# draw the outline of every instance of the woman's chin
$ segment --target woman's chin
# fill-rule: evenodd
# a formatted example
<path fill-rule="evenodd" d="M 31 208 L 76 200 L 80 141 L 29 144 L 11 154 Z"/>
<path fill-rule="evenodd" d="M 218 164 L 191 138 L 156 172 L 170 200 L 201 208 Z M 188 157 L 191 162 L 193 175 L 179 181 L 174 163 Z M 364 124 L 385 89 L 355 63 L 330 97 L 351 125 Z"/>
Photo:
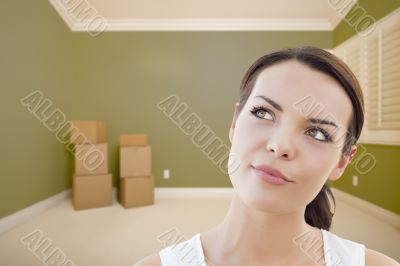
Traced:
<path fill-rule="evenodd" d="M 281 213 L 287 206 L 287 202 L 282 202 L 282 195 L 275 195 L 266 192 L 265 188 L 255 187 L 246 187 L 242 185 L 243 186 L 239 186 L 241 191 L 235 191 L 235 192 L 239 198 L 248 208 L 263 212 L 274 213 Z"/>

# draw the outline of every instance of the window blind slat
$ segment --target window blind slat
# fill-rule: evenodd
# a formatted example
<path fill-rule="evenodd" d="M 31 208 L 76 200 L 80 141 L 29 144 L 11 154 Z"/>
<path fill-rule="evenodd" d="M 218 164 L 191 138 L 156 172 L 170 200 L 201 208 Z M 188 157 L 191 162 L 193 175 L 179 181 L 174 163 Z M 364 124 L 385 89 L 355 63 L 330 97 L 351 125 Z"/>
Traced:
<path fill-rule="evenodd" d="M 399 11 L 389 19 L 377 23 L 376 30 L 368 36 L 364 38 L 355 37 L 343 44 L 337 49 L 340 53 L 344 60 L 359 80 L 361 86 L 364 94 L 365 108 L 365 118 L 363 132 L 366 138 L 372 137 L 373 131 L 381 131 L 379 136 L 387 136 L 387 139 L 382 138 L 383 143 L 389 139 L 400 144 L 400 8 Z M 393 130 L 398 133 L 393 134 L 385 133 Z M 399 137 L 392 137 L 398 135 Z"/>

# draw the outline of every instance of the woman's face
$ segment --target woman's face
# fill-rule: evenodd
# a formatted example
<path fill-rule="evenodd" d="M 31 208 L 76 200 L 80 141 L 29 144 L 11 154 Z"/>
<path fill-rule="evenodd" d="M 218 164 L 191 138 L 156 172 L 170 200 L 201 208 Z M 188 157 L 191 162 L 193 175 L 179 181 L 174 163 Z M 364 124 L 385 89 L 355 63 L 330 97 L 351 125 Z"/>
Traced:
<path fill-rule="evenodd" d="M 262 71 L 257 78 L 250 96 L 239 114 L 235 113 L 229 136 L 232 145 L 231 152 L 229 174 L 236 193 L 247 205 L 262 211 L 278 213 L 284 213 L 301 210 L 315 198 L 328 178 L 334 180 L 340 177 L 348 163 L 348 158 L 343 156 L 341 152 L 345 133 L 352 114 L 352 104 L 341 85 L 333 78 L 321 72 L 316 71 L 301 63 L 294 60 L 274 64 Z M 256 174 L 252 166 L 267 165 L 279 171 L 288 178 L 293 181 L 284 185 L 278 185 L 267 183 Z M 337 127 L 327 124 L 322 124 L 309 121 L 310 118 L 327 120 L 333 122 Z M 281 107 L 270 105 L 271 100 Z M 352 156 L 356 147 L 352 146 Z"/>

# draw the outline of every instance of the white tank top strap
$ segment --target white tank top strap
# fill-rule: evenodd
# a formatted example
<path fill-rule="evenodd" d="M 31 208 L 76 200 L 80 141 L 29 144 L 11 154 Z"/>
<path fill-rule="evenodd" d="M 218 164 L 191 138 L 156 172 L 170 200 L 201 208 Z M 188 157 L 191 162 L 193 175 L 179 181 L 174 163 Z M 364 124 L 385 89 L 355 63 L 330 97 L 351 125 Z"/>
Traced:
<path fill-rule="evenodd" d="M 321 229 L 323 236 L 324 246 L 325 266 L 365 266 L 365 245 L 363 244 L 344 239 L 328 231 Z"/>
<path fill-rule="evenodd" d="M 323 236 L 324 248 L 325 266 L 365 266 L 365 245 L 342 238 L 328 231 L 321 229 Z M 163 266 L 206 266 L 205 260 L 200 237 L 200 232 L 188 240 L 167 247 L 161 250 L 159 254 Z"/>
<path fill-rule="evenodd" d="M 206 266 L 202 247 L 200 237 L 200 232 L 199 234 L 194 235 L 191 239 L 169 246 L 161 250 L 159 254 L 163 266 Z"/>

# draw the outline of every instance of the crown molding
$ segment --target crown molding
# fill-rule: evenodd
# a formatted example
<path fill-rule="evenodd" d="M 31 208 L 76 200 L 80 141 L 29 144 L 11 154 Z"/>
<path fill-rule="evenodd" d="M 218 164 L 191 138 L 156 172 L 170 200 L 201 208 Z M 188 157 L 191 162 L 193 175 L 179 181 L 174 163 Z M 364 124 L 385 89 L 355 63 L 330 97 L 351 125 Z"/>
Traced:
<path fill-rule="evenodd" d="M 357 4 L 357 0 L 349 0 L 351 3 L 343 9 L 343 7 L 341 6 L 337 8 L 338 7 L 331 6 L 331 8 L 336 9 L 333 16 L 332 15 L 329 19 L 329 21 L 331 25 L 333 31 L 346 16 L 351 9 Z M 346 2 L 345 4 L 347 4 Z"/>
<path fill-rule="evenodd" d="M 77 22 L 73 15 L 68 12 L 66 8 L 62 5 L 60 0 L 49 0 L 49 1 L 54 8 L 64 21 L 71 30 L 73 30 L 75 25 Z"/>
<path fill-rule="evenodd" d="M 97 14 L 96 19 L 79 19 L 64 6 L 61 0 L 49 0 L 49 1 L 72 31 L 88 31 L 88 28 L 95 29 L 101 29 L 105 31 L 329 31 L 333 30 L 332 19 L 106 19 Z M 340 16 L 338 14 L 333 21 L 340 20 Z"/>
<path fill-rule="evenodd" d="M 122 20 L 121 19 L 105 20 L 106 27 L 106 31 L 327 31 L 331 30 L 330 23 L 326 20 L 316 20 L 308 19 L 300 20 L 266 19 L 128 19 Z M 71 29 L 75 31 L 85 31 L 91 20 L 84 20 L 74 25 Z M 98 23 L 91 23 L 91 28 L 96 28 L 102 26 Z"/>
<path fill-rule="evenodd" d="M 331 26 L 331 30 L 333 31 L 339 24 L 342 20 L 343 18 L 337 11 L 329 20 L 329 22 Z"/>

